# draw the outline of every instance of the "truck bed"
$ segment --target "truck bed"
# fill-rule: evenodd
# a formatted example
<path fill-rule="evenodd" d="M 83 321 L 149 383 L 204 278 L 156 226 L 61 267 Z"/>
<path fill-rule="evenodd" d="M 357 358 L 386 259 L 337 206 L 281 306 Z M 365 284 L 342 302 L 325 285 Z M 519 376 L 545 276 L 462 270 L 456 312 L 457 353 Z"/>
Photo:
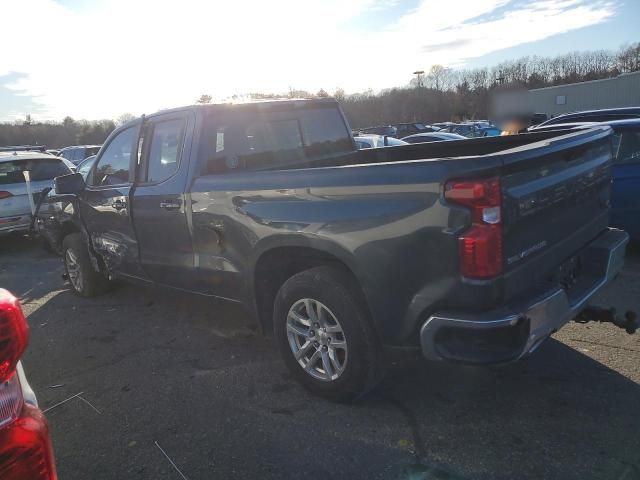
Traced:
<path fill-rule="evenodd" d="M 210 279 L 212 271 L 218 271 L 217 289 L 223 297 L 252 296 L 251 285 L 245 280 L 262 252 L 288 242 L 329 252 L 353 270 L 363 289 L 383 339 L 391 343 L 412 342 L 421 320 L 437 309 L 455 309 L 479 313 L 514 300 L 530 289 L 543 289 L 559 282 L 557 268 L 606 228 L 611 163 L 610 128 L 597 128 L 576 133 L 549 132 L 372 149 L 285 168 L 256 169 L 197 177 L 190 191 L 193 203 L 194 247 L 203 276 Z M 504 273 L 490 280 L 471 280 L 461 276 L 458 261 L 458 237 L 471 223 L 468 209 L 449 204 L 443 198 L 444 184 L 451 179 L 500 177 L 504 215 Z M 231 250 L 225 250 L 224 241 L 213 246 L 211 233 L 199 225 L 220 224 Z"/>

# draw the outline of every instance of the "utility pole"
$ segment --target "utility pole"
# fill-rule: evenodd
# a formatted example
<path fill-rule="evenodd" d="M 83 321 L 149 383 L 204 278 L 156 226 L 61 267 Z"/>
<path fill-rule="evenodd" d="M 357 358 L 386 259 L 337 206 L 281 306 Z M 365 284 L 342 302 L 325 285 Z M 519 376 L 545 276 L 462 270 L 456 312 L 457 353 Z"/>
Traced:
<path fill-rule="evenodd" d="M 417 79 L 417 86 L 420 88 L 424 87 L 423 86 L 423 77 L 425 72 L 422 70 L 418 70 L 413 72 Z"/>

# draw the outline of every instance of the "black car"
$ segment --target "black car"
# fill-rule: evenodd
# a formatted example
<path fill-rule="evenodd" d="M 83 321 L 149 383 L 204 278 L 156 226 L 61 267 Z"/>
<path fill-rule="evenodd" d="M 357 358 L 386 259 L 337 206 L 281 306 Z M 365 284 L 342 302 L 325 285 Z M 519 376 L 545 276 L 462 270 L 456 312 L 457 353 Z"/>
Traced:
<path fill-rule="evenodd" d="M 100 149 L 101 145 L 81 145 L 77 146 L 71 146 L 61 149 L 59 155 L 60 156 L 70 161 L 74 164 L 77 165 L 89 156 L 96 155 Z"/>

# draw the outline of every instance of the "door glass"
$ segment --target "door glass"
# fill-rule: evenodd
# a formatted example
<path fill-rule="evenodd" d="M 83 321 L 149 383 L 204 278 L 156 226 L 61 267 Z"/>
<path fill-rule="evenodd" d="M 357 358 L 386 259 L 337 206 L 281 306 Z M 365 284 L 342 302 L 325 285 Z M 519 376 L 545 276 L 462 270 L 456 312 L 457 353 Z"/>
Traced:
<path fill-rule="evenodd" d="M 92 180 L 89 184 L 94 186 L 115 185 L 125 184 L 129 182 L 129 175 L 130 163 L 133 145 L 138 127 L 129 127 L 121 132 L 111 141 L 98 161 Z"/>
<path fill-rule="evenodd" d="M 639 163 L 640 161 L 640 131 L 624 131 L 615 134 L 613 139 L 614 155 L 614 164 Z"/>
<path fill-rule="evenodd" d="M 175 119 L 154 124 L 149 151 L 147 179 L 148 182 L 159 182 L 165 180 L 173 175 L 178 170 L 180 152 L 184 135 L 185 121 L 182 119 Z"/>

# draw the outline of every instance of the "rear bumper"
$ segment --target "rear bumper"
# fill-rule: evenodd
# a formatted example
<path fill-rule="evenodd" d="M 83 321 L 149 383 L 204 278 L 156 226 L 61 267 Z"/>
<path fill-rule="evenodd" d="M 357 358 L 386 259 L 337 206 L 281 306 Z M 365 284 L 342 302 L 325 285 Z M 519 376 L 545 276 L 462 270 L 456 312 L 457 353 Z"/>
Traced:
<path fill-rule="evenodd" d="M 439 312 L 429 317 L 420 330 L 420 342 L 424 357 L 433 360 L 446 360 L 474 364 L 488 364 L 514 361 L 532 352 L 552 333 L 576 316 L 587 304 L 590 298 L 620 272 L 624 262 L 625 248 L 629 238 L 625 232 L 615 229 L 609 229 L 598 237 L 581 252 L 585 274 L 569 291 L 559 287 L 547 292 L 539 297 L 483 314 L 466 314 L 454 312 Z"/>

